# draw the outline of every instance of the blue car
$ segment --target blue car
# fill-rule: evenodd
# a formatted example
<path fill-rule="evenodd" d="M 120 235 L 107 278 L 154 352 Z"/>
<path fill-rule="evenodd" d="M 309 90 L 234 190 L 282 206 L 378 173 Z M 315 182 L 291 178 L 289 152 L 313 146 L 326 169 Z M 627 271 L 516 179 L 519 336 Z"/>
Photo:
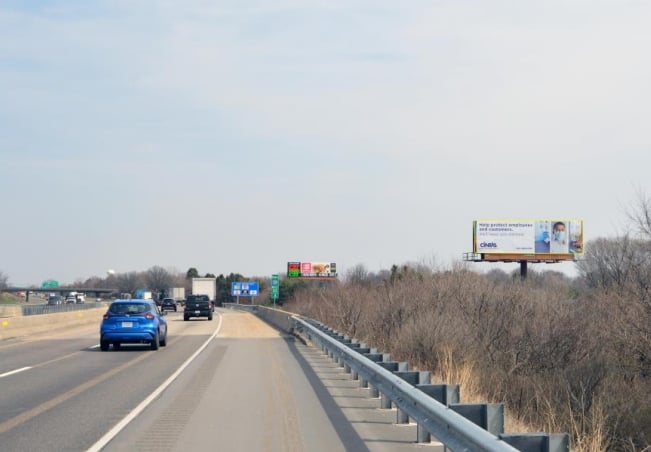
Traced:
<path fill-rule="evenodd" d="M 100 347 L 102 351 L 107 351 L 112 343 L 114 349 L 118 349 L 121 344 L 129 343 L 135 344 L 149 343 L 152 350 L 156 350 L 161 346 L 166 346 L 167 340 L 167 329 L 166 312 L 161 312 L 153 300 L 133 299 L 115 300 L 109 307 L 103 318 L 100 328 Z"/>

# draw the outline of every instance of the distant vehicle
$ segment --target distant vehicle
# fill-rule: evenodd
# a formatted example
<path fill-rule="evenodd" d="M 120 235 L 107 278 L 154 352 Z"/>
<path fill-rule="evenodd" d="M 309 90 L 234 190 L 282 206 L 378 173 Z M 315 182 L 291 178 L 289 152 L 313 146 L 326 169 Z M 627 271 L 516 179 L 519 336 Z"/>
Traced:
<path fill-rule="evenodd" d="M 137 289 L 134 298 L 137 299 L 153 299 L 153 292 L 147 289 Z"/>
<path fill-rule="evenodd" d="M 49 305 L 59 305 L 64 303 L 64 302 L 63 298 L 59 295 L 52 295 L 52 294 L 48 296 L 47 303 Z"/>
<path fill-rule="evenodd" d="M 177 313 L 177 304 L 175 299 L 173 298 L 163 298 L 161 302 L 160 307 L 162 311 L 172 310 Z"/>
<path fill-rule="evenodd" d="M 166 294 L 167 297 L 175 299 L 177 302 L 185 299 L 185 288 L 183 287 L 173 287 L 167 289 Z"/>
<path fill-rule="evenodd" d="M 68 293 L 65 299 L 66 304 L 67 303 L 85 303 L 85 294 L 74 291 L 73 291 L 69 293 Z"/>
<path fill-rule="evenodd" d="M 210 322 L 213 318 L 213 312 L 214 308 L 212 303 L 207 295 L 188 295 L 184 308 L 184 321 L 188 321 L 192 317 L 207 317 Z"/>
<path fill-rule="evenodd" d="M 166 312 L 161 312 L 153 300 L 130 299 L 113 301 L 104 315 L 100 328 L 100 349 L 107 352 L 111 343 L 114 349 L 119 349 L 122 344 L 127 343 L 136 344 L 149 343 L 152 350 L 156 350 L 161 346 L 167 346 L 167 329 Z"/>
<path fill-rule="evenodd" d="M 210 277 L 206 277 L 202 278 L 192 278 L 192 287 L 191 291 L 192 295 L 207 295 L 209 300 L 212 302 L 214 302 L 216 298 L 216 278 Z"/>

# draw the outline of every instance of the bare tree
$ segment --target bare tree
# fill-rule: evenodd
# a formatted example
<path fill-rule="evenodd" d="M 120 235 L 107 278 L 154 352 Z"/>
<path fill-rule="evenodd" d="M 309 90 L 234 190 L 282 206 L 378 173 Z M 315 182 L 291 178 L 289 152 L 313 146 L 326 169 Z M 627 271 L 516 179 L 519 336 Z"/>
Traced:
<path fill-rule="evenodd" d="M 142 279 L 140 274 L 134 271 L 129 272 L 116 275 L 116 280 L 118 288 L 120 292 L 133 294 L 142 284 Z"/>
<path fill-rule="evenodd" d="M 636 232 L 647 239 L 651 239 L 651 198 L 645 193 L 643 189 L 639 188 L 636 191 L 636 198 L 626 210 L 626 214 Z"/>
<path fill-rule="evenodd" d="M 636 245 L 632 239 L 628 236 L 623 236 L 614 239 L 606 238 L 601 238 L 588 242 L 584 259 L 577 262 L 577 267 L 581 276 L 586 279 L 589 286 L 594 287 L 609 287 L 614 286 L 623 287 L 626 283 L 630 270 L 630 265 L 634 260 L 632 257 L 632 252 Z"/>
<path fill-rule="evenodd" d="M 188 282 L 189 282 L 186 278 L 186 273 L 180 272 L 177 270 L 171 269 L 173 270 L 169 270 L 171 277 L 171 282 L 169 287 L 185 287 Z"/>
<path fill-rule="evenodd" d="M 158 266 L 153 266 L 145 273 L 144 278 L 148 288 L 155 292 L 156 296 L 162 292 L 170 288 L 174 281 L 173 275 L 168 271 L 162 267 Z"/>
<path fill-rule="evenodd" d="M 7 276 L 4 272 L 0 271 L 0 290 L 6 289 L 8 286 L 8 274 Z"/>
<path fill-rule="evenodd" d="M 361 285 L 365 285 L 370 282 L 369 273 L 365 266 L 362 264 L 358 264 L 353 267 L 349 269 L 345 272 L 344 278 L 347 283 L 354 285 L 356 284 Z"/>

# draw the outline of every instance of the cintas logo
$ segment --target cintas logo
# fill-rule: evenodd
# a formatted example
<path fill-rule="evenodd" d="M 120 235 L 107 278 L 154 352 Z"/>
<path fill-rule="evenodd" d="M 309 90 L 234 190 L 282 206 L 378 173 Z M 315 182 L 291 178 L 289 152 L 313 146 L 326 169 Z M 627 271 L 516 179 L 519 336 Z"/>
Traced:
<path fill-rule="evenodd" d="M 479 245 L 480 248 L 498 248 L 498 244 L 494 242 L 481 242 Z"/>

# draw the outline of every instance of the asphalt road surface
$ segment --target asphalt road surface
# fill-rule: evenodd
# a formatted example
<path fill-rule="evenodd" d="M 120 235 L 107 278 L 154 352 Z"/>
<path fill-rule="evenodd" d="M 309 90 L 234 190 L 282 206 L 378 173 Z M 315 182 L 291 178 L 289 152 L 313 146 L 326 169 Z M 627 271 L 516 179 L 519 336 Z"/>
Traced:
<path fill-rule="evenodd" d="M 218 309 L 212 322 L 202 318 L 184 322 L 181 312 L 168 314 L 169 330 L 168 346 L 152 352 L 147 346 L 123 346 L 121 350 L 101 352 L 98 346 L 98 326 L 76 328 L 57 334 L 0 341 L 0 450 L 5 451 L 278 451 L 405 451 L 419 449 L 438 451 L 442 447 L 416 444 L 416 425 L 395 425 L 396 411 L 380 409 L 379 399 L 368 399 L 368 393 L 318 350 L 269 326 L 250 313 Z"/>

